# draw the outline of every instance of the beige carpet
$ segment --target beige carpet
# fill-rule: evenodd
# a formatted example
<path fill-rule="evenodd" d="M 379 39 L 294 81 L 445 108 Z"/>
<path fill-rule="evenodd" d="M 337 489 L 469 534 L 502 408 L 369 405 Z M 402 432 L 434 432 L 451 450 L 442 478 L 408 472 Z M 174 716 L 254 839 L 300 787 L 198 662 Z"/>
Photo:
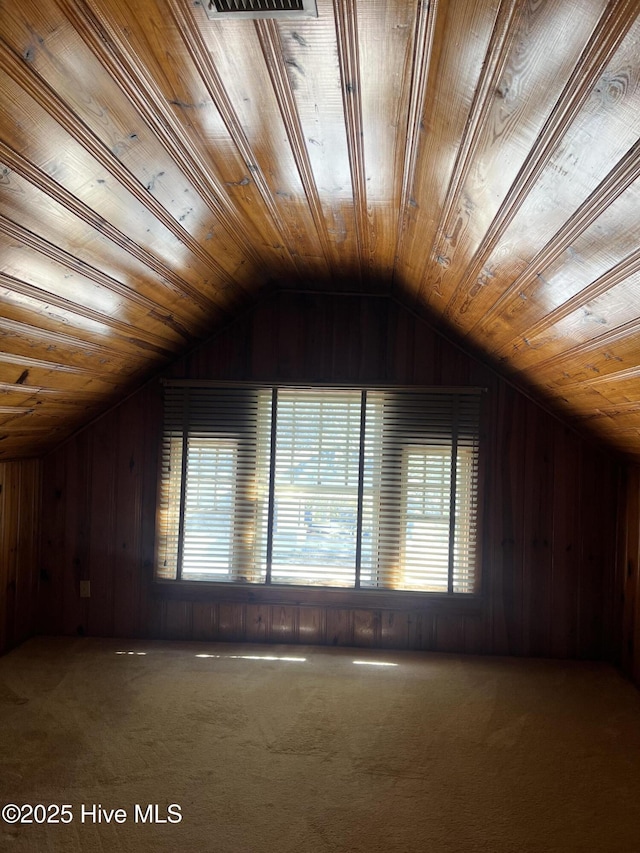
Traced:
<path fill-rule="evenodd" d="M 36 638 L 0 660 L 0 804 L 69 804 L 73 822 L 62 825 L 0 823 L 0 851 L 101 851 L 195 851 L 199 853 L 298 853 L 403 851 L 514 853 L 629 852 L 640 851 L 640 694 L 607 665 L 326 648 Z M 136 823 L 152 803 L 165 820 L 170 803 L 180 806 L 181 823 Z M 122 808 L 126 823 L 105 823 L 105 813 Z M 94 822 L 92 807 L 102 805 L 103 823 Z"/>

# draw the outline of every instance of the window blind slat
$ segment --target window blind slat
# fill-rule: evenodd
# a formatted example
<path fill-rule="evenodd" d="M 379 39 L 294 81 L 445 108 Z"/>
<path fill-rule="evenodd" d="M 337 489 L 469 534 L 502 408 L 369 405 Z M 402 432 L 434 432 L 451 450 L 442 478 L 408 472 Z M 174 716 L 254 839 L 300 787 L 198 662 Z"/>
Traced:
<path fill-rule="evenodd" d="M 460 593 L 477 591 L 476 554 L 478 489 L 479 394 L 399 390 L 318 389 L 206 387 L 181 385 L 167 387 L 158 515 L 157 577 L 189 579 L 338 586 Z"/>
<path fill-rule="evenodd" d="M 278 400 L 274 500 L 272 583 L 319 584 L 334 586 L 354 586 L 355 573 L 361 398 L 360 391 L 315 391 L 279 388 Z"/>
<path fill-rule="evenodd" d="M 470 452 L 470 460 L 477 460 L 478 428 L 478 397 L 462 395 L 395 391 L 381 391 L 367 395 L 372 408 L 371 421 L 377 425 L 370 436 L 371 469 L 379 469 L 377 499 L 370 519 L 372 537 L 376 538 L 376 548 L 372 550 L 367 582 L 374 587 L 444 592 L 473 591 L 475 579 L 473 575 L 475 532 L 468 529 L 476 524 L 473 516 L 476 461 L 465 465 L 464 456 Z M 453 496 L 454 518 L 451 522 L 451 467 L 456 469 L 456 488 Z M 451 454 L 455 444 L 457 457 L 453 467 Z"/>

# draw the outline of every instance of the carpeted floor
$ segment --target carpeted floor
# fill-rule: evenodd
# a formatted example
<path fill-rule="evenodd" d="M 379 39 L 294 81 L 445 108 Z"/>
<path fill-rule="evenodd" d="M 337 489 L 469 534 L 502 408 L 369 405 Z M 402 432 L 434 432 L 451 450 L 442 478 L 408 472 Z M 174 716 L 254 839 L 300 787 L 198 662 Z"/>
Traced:
<path fill-rule="evenodd" d="M 61 853 L 126 851 L 218 853 L 365 853 L 482 851 L 488 853 L 633 853 L 640 850 L 640 693 L 608 666 L 599 664 L 324 648 L 36 638 L 0 660 L 0 804 L 69 805 L 69 810 L 33 810 L 34 823 L 0 823 L 0 850 Z M 66 824 L 39 823 L 44 817 L 71 820 Z"/>

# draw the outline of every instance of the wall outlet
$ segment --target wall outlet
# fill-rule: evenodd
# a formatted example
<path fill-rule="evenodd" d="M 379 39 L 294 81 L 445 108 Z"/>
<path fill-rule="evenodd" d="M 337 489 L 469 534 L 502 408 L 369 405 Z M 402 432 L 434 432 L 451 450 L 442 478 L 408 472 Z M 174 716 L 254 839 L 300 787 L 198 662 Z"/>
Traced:
<path fill-rule="evenodd" d="M 90 598 L 90 580 L 80 580 L 80 598 Z"/>

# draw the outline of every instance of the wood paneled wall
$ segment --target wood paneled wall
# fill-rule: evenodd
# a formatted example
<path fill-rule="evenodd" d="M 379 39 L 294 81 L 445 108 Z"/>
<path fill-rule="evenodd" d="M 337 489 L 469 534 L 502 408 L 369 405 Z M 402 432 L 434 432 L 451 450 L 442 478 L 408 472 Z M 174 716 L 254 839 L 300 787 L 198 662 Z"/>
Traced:
<path fill-rule="evenodd" d="M 171 376 L 199 378 L 482 385 L 486 388 L 483 438 L 482 545 L 483 596 L 480 606 L 469 610 L 433 605 L 404 609 L 371 608 L 367 601 L 355 608 L 328 601 L 266 602 L 258 591 L 242 600 L 235 589 L 219 598 L 163 593 L 152 583 L 155 504 L 162 412 L 161 385 L 153 382 L 44 460 L 43 562 L 48 580 L 44 585 L 45 631 L 121 636 L 321 643 L 562 657 L 610 657 L 615 616 L 613 591 L 618 465 L 474 359 L 458 349 L 390 297 L 306 294 L 282 291 L 172 367 Z M 91 582 L 91 598 L 79 598 L 80 580 Z"/>
<path fill-rule="evenodd" d="M 26 639 L 34 633 L 37 620 L 36 615 L 38 593 L 39 567 L 38 563 L 41 473 L 41 463 L 35 459 L 9 463 L 0 463 L 0 654 Z"/>
<path fill-rule="evenodd" d="M 616 568 L 615 597 L 615 617 L 613 641 L 619 656 L 617 660 L 624 672 L 640 686 L 640 467 L 630 465 L 623 473 L 620 482 L 620 510 L 618 528 L 618 542 Z"/>

